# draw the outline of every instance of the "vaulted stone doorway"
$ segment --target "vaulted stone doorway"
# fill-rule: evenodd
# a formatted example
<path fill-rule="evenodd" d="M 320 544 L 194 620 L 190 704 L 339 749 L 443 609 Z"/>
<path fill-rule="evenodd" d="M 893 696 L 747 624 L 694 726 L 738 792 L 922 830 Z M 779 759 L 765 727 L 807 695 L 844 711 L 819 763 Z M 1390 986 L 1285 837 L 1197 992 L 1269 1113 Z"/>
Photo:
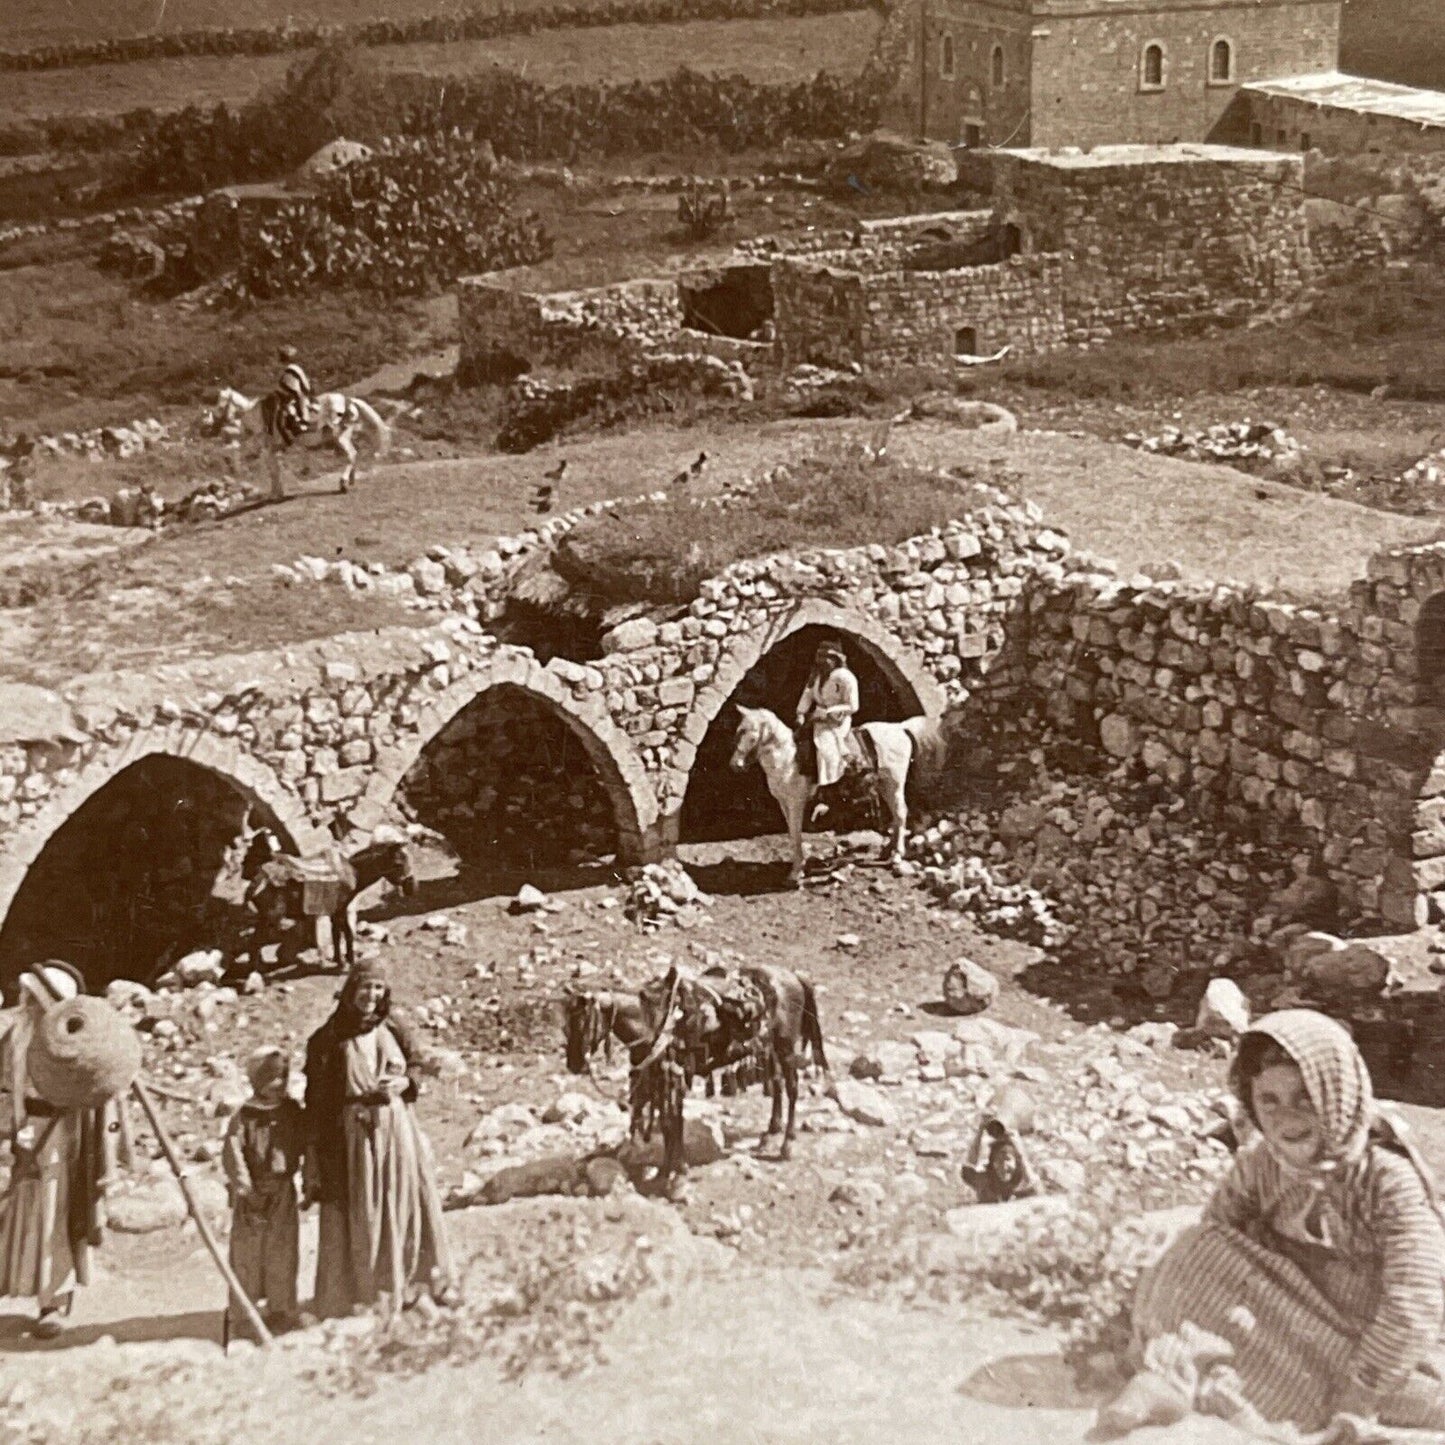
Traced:
<path fill-rule="evenodd" d="M 19 972 L 30 963 L 48 957 L 62 958 L 82 969 L 93 989 L 121 976 L 147 982 L 192 948 L 226 947 L 240 919 L 242 836 L 245 826 L 272 828 L 287 845 L 291 841 L 273 813 L 221 773 L 185 758 L 155 752 L 122 769 L 75 810 L 51 836 L 25 875 L 0 928 L 0 979 L 9 993 Z"/>
<path fill-rule="evenodd" d="M 608 786 L 576 721 L 564 717 L 552 702 L 521 687 L 499 683 L 480 692 L 437 732 L 402 778 L 396 796 L 401 812 L 443 835 L 467 864 L 503 873 L 599 863 L 618 854 L 617 784 Z"/>
<path fill-rule="evenodd" d="M 769 793 L 761 769 L 754 764 L 737 774 L 729 766 L 742 707 L 767 707 L 791 726 L 819 644 L 826 639 L 841 640 L 859 684 L 860 706 L 855 722 L 900 721 L 924 710 L 915 691 L 885 670 L 868 642 L 826 625 L 807 625 L 797 629 L 764 653 L 745 675 L 713 719 L 697 750 L 681 809 L 679 841 L 689 843 L 761 836 L 783 831 L 782 813 Z M 835 799 L 822 826 L 840 829 L 872 826 L 872 812 L 864 807 L 840 810 Z"/>

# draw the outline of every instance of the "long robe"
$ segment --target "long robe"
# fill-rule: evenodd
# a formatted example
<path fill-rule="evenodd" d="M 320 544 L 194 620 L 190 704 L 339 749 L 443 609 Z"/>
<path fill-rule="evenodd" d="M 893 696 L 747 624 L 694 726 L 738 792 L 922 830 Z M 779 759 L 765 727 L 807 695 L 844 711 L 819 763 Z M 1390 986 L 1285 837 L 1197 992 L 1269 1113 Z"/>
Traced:
<path fill-rule="evenodd" d="M 3 1117 L 10 1130 L 13 1163 L 9 1185 L 0 1200 L 0 1296 L 35 1298 L 43 1310 L 56 1307 L 78 1286 L 90 1283 L 90 1250 L 101 1243 L 104 1223 L 104 1185 L 118 1160 L 117 1139 L 111 1126 L 113 1106 L 102 1110 L 53 1108 L 35 1095 L 28 1076 L 28 1053 L 34 1022 L 27 1009 L 21 1009 L 0 1042 L 0 1088 L 7 1096 Z"/>
<path fill-rule="evenodd" d="M 295 1178 L 305 1148 L 302 1109 L 289 1098 L 270 1107 L 251 1100 L 238 1111 L 228 1129 L 222 1155 L 233 1210 L 229 1257 L 238 1281 L 250 1299 L 273 1315 L 286 1316 L 296 1312 L 299 1257 L 299 1209 Z"/>
<path fill-rule="evenodd" d="M 823 787 L 839 782 L 845 771 L 853 718 L 859 707 L 859 691 L 856 677 L 847 667 L 837 667 L 824 677 L 811 679 L 800 700 L 797 711 L 800 718 L 810 725 L 817 756 L 818 786 Z"/>
<path fill-rule="evenodd" d="M 1412 1161 L 1376 1143 L 1330 1187 L 1318 1191 L 1293 1181 L 1257 1142 L 1241 1151 L 1199 1225 L 1185 1233 L 1141 1281 L 1134 1312 L 1136 1346 L 1180 1331 L 1186 1322 L 1230 1341 L 1244 1396 L 1267 1421 L 1289 1421 L 1308 1431 L 1328 1424 L 1332 1391 L 1351 1377 L 1380 1393 L 1382 1422 L 1401 1427 L 1445 1430 L 1445 1284 L 1445 1234 L 1426 1186 Z"/>
<path fill-rule="evenodd" d="M 391 1022 L 383 1021 L 362 1032 L 344 1036 L 333 1024 L 323 1025 L 308 1045 L 307 1109 L 311 1146 L 308 1151 L 308 1179 L 321 1207 L 315 1309 L 322 1316 L 347 1315 L 358 1305 L 369 1306 L 386 1294 L 397 1309 L 422 1289 L 452 1284 L 453 1272 L 431 1150 L 406 1097 L 381 1093 L 387 1080 L 406 1080 L 411 1095 L 407 1055 Z"/>

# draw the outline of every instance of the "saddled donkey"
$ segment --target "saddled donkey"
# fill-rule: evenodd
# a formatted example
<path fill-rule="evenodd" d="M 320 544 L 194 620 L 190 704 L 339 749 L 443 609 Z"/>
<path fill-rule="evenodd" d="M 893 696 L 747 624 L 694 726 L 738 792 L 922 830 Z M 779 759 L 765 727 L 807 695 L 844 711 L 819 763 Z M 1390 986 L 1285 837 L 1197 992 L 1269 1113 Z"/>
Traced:
<path fill-rule="evenodd" d="M 765 1140 L 782 1133 L 780 1160 L 790 1157 L 795 1128 L 799 1073 L 806 1051 L 816 1067 L 829 1072 L 814 988 L 809 981 L 786 969 L 762 965 L 745 965 L 733 971 L 717 968 L 692 978 L 673 969 L 638 992 L 570 992 L 565 1011 L 567 1067 L 571 1073 L 591 1075 L 591 1057 L 615 1037 L 630 1053 L 629 1097 L 634 1137 L 648 1138 L 655 1123 L 662 1126 L 664 1149 L 659 1183 L 669 1190 L 684 1170 L 681 1100 L 697 1075 L 706 1077 L 710 1095 L 719 1081 L 725 1093 L 762 1079 L 773 1103 Z M 787 1100 L 786 1126 L 783 1115 L 784 1096 Z"/>
<path fill-rule="evenodd" d="M 252 398 L 232 388 L 221 389 L 215 407 L 205 414 L 203 429 L 212 432 L 241 431 L 249 424 L 258 430 L 266 457 L 273 498 L 284 497 L 279 455 L 300 439 L 288 421 L 287 398 L 283 393 L 273 392 Z M 345 459 L 339 490 L 346 493 L 357 474 L 358 454 L 353 440 L 364 425 L 372 433 L 378 458 L 385 453 L 391 441 L 391 427 L 369 403 L 360 398 L 333 392 L 315 397 L 312 414 L 301 436 L 312 434 L 318 443 L 340 453 Z"/>
<path fill-rule="evenodd" d="M 730 765 L 737 772 L 755 760 L 764 772 L 769 790 L 783 812 L 789 834 L 792 856 L 789 880 L 800 884 L 806 867 L 802 831 L 808 807 L 819 785 L 800 768 L 796 735 L 781 718 L 766 708 L 739 707 L 740 720 Z M 857 762 L 873 776 L 879 799 L 889 816 L 890 834 L 885 854 L 892 862 L 902 859 L 907 825 L 906 790 L 911 770 L 920 758 L 936 756 L 941 744 L 937 719 L 920 714 L 903 722 L 868 722 L 853 727 L 850 739 Z"/>
<path fill-rule="evenodd" d="M 355 963 L 355 941 L 350 907 L 359 894 L 383 879 L 408 896 L 417 888 L 409 848 L 404 841 L 387 839 L 371 843 L 348 858 L 335 849 L 323 857 L 303 859 L 280 851 L 273 837 L 264 829 L 251 842 L 241 871 L 248 884 L 243 900 L 270 929 L 270 936 L 261 938 L 261 944 L 274 940 L 285 920 L 328 918 L 331 924 L 333 956 L 338 969 Z"/>

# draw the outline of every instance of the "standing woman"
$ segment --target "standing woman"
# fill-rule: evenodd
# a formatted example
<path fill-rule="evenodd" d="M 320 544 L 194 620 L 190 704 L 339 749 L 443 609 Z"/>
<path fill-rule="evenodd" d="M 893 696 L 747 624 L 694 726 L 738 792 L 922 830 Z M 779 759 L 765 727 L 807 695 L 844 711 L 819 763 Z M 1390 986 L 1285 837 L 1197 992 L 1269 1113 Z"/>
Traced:
<path fill-rule="evenodd" d="M 430 1146 L 411 1108 L 418 1091 L 412 1071 L 416 1055 L 407 1034 L 390 1016 L 391 992 L 377 964 L 364 962 L 354 967 L 342 988 L 335 1011 L 308 1041 L 306 1070 L 307 1194 L 321 1206 L 315 1311 L 322 1316 L 348 1315 L 358 1305 L 371 1306 L 385 1296 L 390 1310 L 412 1305 L 425 1289 L 443 1305 L 455 1299 L 452 1265 Z"/>
<path fill-rule="evenodd" d="M 39 1098 L 29 1070 L 31 1045 L 41 1020 L 49 1009 L 84 993 L 83 977 L 69 964 L 52 960 L 32 967 L 20 975 L 20 1008 L 0 1043 L 0 1092 L 7 1094 L 4 1117 L 11 1142 L 12 1168 L 8 1189 L 0 1199 L 0 1296 L 36 1298 L 39 1307 L 34 1335 L 49 1340 L 63 1332 L 76 1287 L 90 1283 L 90 1250 L 101 1242 L 104 1219 L 104 1188 L 125 1137 L 108 1127 L 110 1109 L 62 1108 Z"/>

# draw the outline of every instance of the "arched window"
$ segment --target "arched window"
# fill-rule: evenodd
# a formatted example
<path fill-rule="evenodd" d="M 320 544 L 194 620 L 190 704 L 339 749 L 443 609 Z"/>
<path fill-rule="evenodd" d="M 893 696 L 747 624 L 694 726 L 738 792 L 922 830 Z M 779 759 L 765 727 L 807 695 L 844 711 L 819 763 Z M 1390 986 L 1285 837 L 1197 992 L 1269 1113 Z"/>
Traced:
<path fill-rule="evenodd" d="M 1005 83 L 1006 76 L 1004 51 L 1002 45 L 994 45 L 991 56 L 991 84 L 995 87 L 1002 87 Z"/>
<path fill-rule="evenodd" d="M 1143 48 L 1141 64 L 1141 88 L 1151 90 L 1163 90 L 1165 82 L 1165 54 L 1163 45 L 1158 42 L 1150 42 Z"/>
<path fill-rule="evenodd" d="M 1211 83 L 1218 84 L 1230 83 L 1235 79 L 1234 58 L 1234 47 L 1229 39 L 1221 37 L 1214 40 L 1210 53 L 1209 78 Z"/>
<path fill-rule="evenodd" d="M 942 40 L 940 56 L 940 75 L 945 78 L 952 78 L 955 73 L 955 46 L 953 37 L 945 34 Z"/>

